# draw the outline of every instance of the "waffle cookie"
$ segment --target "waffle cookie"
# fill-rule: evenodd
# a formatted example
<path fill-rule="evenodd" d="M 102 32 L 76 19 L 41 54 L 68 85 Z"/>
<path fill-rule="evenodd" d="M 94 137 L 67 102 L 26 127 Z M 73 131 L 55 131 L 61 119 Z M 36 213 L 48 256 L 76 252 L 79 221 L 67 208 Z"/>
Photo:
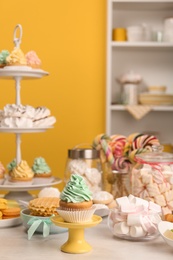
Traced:
<path fill-rule="evenodd" d="M 30 214 L 36 216 L 50 216 L 54 214 L 57 215 L 57 209 L 59 206 L 59 201 L 60 199 L 56 197 L 43 197 L 41 198 L 37 198 L 30 201 L 29 204 Z"/>

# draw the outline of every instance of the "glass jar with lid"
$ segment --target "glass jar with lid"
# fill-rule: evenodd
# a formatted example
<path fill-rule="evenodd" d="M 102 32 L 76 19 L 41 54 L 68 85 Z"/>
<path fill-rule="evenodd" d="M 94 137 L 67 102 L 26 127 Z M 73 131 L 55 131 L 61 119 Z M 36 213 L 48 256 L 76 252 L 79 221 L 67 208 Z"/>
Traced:
<path fill-rule="evenodd" d="M 67 183 L 70 178 L 71 174 L 78 174 L 82 176 L 92 193 L 99 191 L 102 189 L 102 169 L 100 159 L 100 152 L 92 147 L 93 146 L 82 144 L 80 144 L 73 148 L 68 150 L 68 155 L 65 172 L 64 179 L 65 183 Z"/>
<path fill-rule="evenodd" d="M 157 204 L 161 206 L 163 215 L 171 214 L 173 210 L 173 154 L 169 153 L 163 152 L 163 147 L 154 145 L 152 147 L 152 152 L 145 153 L 141 154 L 137 154 L 135 157 L 136 164 L 132 169 L 131 176 L 132 194 L 137 197 L 150 201 L 152 201 Z"/>

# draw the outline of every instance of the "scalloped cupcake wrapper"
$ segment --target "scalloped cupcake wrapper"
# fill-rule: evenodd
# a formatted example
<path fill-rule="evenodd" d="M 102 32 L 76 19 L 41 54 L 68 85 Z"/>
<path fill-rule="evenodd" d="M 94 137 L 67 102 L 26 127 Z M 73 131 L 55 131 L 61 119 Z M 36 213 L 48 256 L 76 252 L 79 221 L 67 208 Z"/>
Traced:
<path fill-rule="evenodd" d="M 80 223 L 89 222 L 91 219 L 96 209 L 96 208 L 94 205 L 93 207 L 87 210 L 74 210 L 76 211 L 68 210 L 63 210 L 59 208 L 57 210 L 58 214 L 67 222 L 74 223 Z"/>

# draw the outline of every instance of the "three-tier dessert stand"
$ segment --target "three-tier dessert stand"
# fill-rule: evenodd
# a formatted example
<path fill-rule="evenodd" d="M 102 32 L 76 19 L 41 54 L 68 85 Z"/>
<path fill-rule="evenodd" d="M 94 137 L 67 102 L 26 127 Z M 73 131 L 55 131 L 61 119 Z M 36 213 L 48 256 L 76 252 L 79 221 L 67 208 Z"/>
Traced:
<path fill-rule="evenodd" d="M 39 69 L 33 69 L 28 66 L 6 66 L 0 70 L 0 79 L 11 79 L 15 81 L 16 98 L 15 102 L 17 106 L 21 104 L 20 92 L 21 86 L 20 84 L 23 79 L 27 80 L 32 79 L 38 79 L 43 77 L 49 75 L 49 73 L 43 70 Z M 30 190 L 35 190 L 59 184 L 62 180 L 58 178 L 53 178 L 53 181 L 49 183 L 44 183 L 28 185 L 27 184 L 23 185 L 10 185 L 8 181 L 6 184 L 6 180 L 0 187 L 0 190 L 7 190 L 10 192 L 5 195 L 5 198 L 10 199 L 18 199 L 29 200 L 34 197 L 27 192 Z M 19 164 L 22 158 L 21 153 L 21 134 L 26 133 L 31 133 L 44 132 L 53 127 L 40 127 L 24 128 L 0 127 L 0 133 L 14 133 L 16 137 L 16 163 Z M 20 47 L 21 40 L 22 36 L 22 26 L 19 24 L 17 24 L 14 31 L 13 41 L 16 47 Z M 15 37 L 18 30 L 19 32 L 19 38 Z"/>

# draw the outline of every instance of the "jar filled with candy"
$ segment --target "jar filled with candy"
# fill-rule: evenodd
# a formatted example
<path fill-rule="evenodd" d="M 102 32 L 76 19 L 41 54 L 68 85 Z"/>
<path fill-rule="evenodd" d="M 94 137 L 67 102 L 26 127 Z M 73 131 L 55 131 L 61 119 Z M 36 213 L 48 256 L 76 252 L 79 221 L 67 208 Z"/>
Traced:
<path fill-rule="evenodd" d="M 152 152 L 141 154 L 136 154 L 135 158 L 136 164 L 133 168 L 131 177 L 132 185 L 132 195 L 139 197 L 148 201 L 152 201 L 157 204 L 161 206 L 163 216 L 165 216 L 172 213 L 173 209 L 173 154 L 169 153 L 163 152 L 163 146 L 153 145 L 152 148 Z"/>
<path fill-rule="evenodd" d="M 119 238 L 129 240 L 141 241 L 146 240 L 150 240 L 156 238 L 159 234 L 158 229 L 158 225 L 161 220 L 161 207 L 151 201 L 149 202 L 140 198 L 134 196 L 131 194 L 128 196 L 124 196 L 116 199 L 116 207 L 109 212 L 108 221 L 108 226 L 113 235 Z"/>
<path fill-rule="evenodd" d="M 64 179 L 65 183 L 67 183 L 70 178 L 71 174 L 77 174 L 82 176 L 92 193 L 102 190 L 102 169 L 100 159 L 100 152 L 89 145 L 81 144 L 73 148 L 68 150 L 68 155 L 65 172 Z"/>

